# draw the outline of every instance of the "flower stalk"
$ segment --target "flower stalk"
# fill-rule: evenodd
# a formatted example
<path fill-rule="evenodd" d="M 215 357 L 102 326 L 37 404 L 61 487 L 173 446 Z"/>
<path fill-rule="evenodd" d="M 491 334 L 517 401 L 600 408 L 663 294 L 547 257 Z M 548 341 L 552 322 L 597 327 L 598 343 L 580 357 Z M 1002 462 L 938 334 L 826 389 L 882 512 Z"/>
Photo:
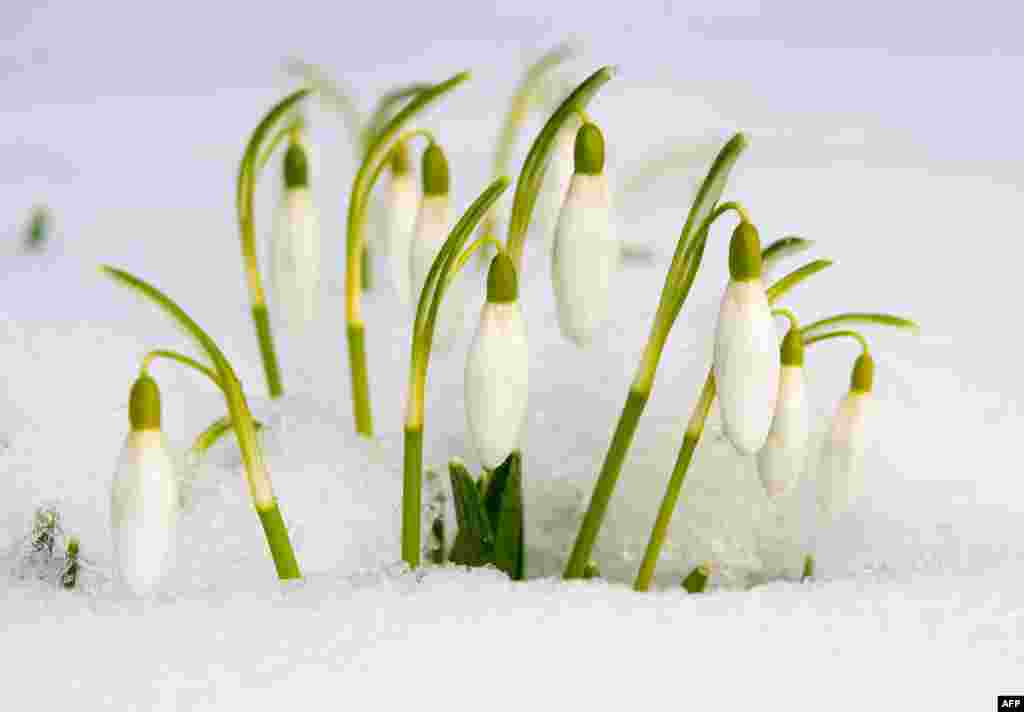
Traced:
<path fill-rule="evenodd" d="M 271 109 L 253 131 L 241 161 L 236 186 L 236 208 L 240 234 L 243 262 L 250 299 L 252 317 L 255 328 L 269 394 L 271 398 L 279 398 L 283 393 L 279 365 L 270 324 L 268 310 L 257 258 L 253 201 L 260 168 L 263 162 L 259 160 L 261 148 L 266 137 L 281 118 L 310 93 L 310 89 L 302 89 L 286 97 Z"/>
<path fill-rule="evenodd" d="M 456 274 L 456 266 L 465 264 L 468 254 L 463 254 L 463 248 L 484 215 L 489 211 L 508 185 L 507 178 L 500 178 L 490 185 L 466 211 L 452 230 L 430 268 L 419 296 L 415 318 L 413 323 L 409 381 L 406 399 L 404 433 L 402 519 L 401 548 L 403 560 L 412 568 L 418 567 L 421 561 L 422 511 L 422 473 L 424 410 L 426 379 L 437 318 L 445 293 Z M 486 243 L 478 240 L 471 249 Z"/>
<path fill-rule="evenodd" d="M 361 314 L 362 268 L 362 256 L 365 239 L 366 216 L 370 193 L 376 180 L 387 161 L 392 141 L 404 124 L 433 101 L 468 79 L 468 73 L 460 73 L 446 81 L 418 92 L 374 137 L 353 183 L 349 203 L 346 237 L 345 308 L 346 328 L 353 401 L 353 410 L 357 433 L 371 438 L 373 434 L 373 426 L 365 343 L 365 326 Z"/>

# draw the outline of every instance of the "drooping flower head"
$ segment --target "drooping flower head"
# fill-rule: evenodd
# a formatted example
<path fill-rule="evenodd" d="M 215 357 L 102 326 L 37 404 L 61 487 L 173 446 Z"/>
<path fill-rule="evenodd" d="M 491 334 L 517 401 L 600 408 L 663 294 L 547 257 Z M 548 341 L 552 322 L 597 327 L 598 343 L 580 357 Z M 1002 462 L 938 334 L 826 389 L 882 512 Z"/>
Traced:
<path fill-rule="evenodd" d="M 484 466 L 492 470 L 502 463 L 517 446 L 526 411 L 528 396 L 528 350 L 525 326 L 519 305 L 517 277 L 513 262 L 506 253 L 500 252 L 492 261 L 487 278 L 487 296 L 468 356 L 465 375 L 465 397 L 468 429 L 475 448 Z"/>
<path fill-rule="evenodd" d="M 173 461 L 161 429 L 160 392 L 154 380 L 144 373 L 136 381 L 131 390 L 129 405 L 130 430 L 116 469 L 111 491 L 111 521 L 116 564 L 121 580 L 135 595 L 144 596 L 152 592 L 166 573 L 172 561 L 179 500 L 178 482 Z"/>
<path fill-rule="evenodd" d="M 419 201 L 418 191 L 407 149 L 404 143 L 398 143 L 392 151 L 390 164 L 389 179 L 385 201 L 385 225 L 388 257 L 391 267 L 391 275 L 394 288 L 402 304 L 408 305 L 413 303 L 412 289 L 410 285 L 410 248 L 413 234 L 416 224 Z"/>
<path fill-rule="evenodd" d="M 447 237 L 451 221 L 449 192 L 450 186 L 448 162 L 439 144 L 433 143 L 424 152 L 422 163 L 423 198 L 420 204 L 410 252 L 410 277 L 412 288 L 411 303 L 415 305 L 418 301 L 432 264 L 442 248 Z M 456 275 L 453 282 L 447 287 L 437 320 L 432 348 L 435 353 L 444 354 L 450 351 L 464 319 L 464 300 L 462 280 Z"/>
<path fill-rule="evenodd" d="M 282 319 L 293 333 L 300 333 L 316 318 L 320 281 L 320 248 L 319 217 L 310 191 L 308 159 L 299 137 L 294 133 L 284 159 L 284 191 L 278 212 L 272 252 L 272 285 Z"/>
<path fill-rule="evenodd" d="M 743 454 L 752 455 L 760 450 L 768 437 L 778 396 L 780 369 L 778 339 L 762 279 L 762 263 L 760 242 L 757 229 L 745 220 L 733 231 L 729 253 L 730 280 L 723 296 L 715 336 L 714 369 L 725 432 L 732 443 Z"/>
<path fill-rule="evenodd" d="M 781 364 L 777 402 L 768 436 L 757 457 L 758 471 L 768 497 L 775 498 L 790 493 L 804 472 L 806 466 L 809 435 L 809 417 L 806 399 L 804 373 L 804 343 L 799 327 L 793 324 L 783 339 L 780 351 Z"/>
<path fill-rule="evenodd" d="M 604 173 L 605 143 L 600 129 L 594 123 L 586 123 L 577 131 L 574 153 L 575 168 L 558 221 L 552 258 L 552 276 L 560 329 L 564 337 L 581 347 L 588 345 L 606 318 L 609 300 L 609 286 L 619 261 L 619 247 L 611 227 L 607 179 Z"/>
<path fill-rule="evenodd" d="M 817 476 L 818 503 L 821 514 L 827 518 L 835 518 L 848 509 L 863 492 L 863 476 L 861 464 L 867 443 L 866 426 L 872 405 L 872 392 L 874 376 L 874 361 L 866 351 L 856 359 L 852 372 L 850 390 L 840 403 L 834 417 L 822 451 L 822 457 Z"/>

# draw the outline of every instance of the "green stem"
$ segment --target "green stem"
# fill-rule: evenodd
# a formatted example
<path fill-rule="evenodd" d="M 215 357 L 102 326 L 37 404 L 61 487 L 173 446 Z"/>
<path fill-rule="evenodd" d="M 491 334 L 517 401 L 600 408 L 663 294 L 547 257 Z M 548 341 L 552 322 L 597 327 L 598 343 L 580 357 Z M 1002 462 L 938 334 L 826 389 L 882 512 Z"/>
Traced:
<path fill-rule="evenodd" d="M 422 466 L 422 453 L 423 435 L 422 428 L 407 428 L 404 431 L 402 522 L 401 544 L 402 558 L 411 568 L 419 567 L 421 552 Z"/>
<path fill-rule="evenodd" d="M 367 242 L 363 247 L 361 258 L 362 287 L 363 292 L 370 292 L 373 288 L 373 264 L 371 248 Z"/>
<path fill-rule="evenodd" d="M 370 193 L 390 150 L 389 142 L 396 136 L 403 125 L 433 101 L 467 79 L 469 73 L 461 73 L 444 82 L 415 92 L 414 96 L 382 129 L 371 135 L 365 157 L 353 182 L 348 211 L 346 237 L 345 304 L 350 372 L 357 432 L 367 437 L 373 436 L 370 398 L 368 384 L 368 371 L 363 342 L 365 329 L 361 314 L 362 262 L 367 205 Z M 358 343 L 352 341 L 357 335 Z"/>
<path fill-rule="evenodd" d="M 670 521 L 675 509 L 692 457 L 703 432 L 707 416 L 714 398 L 716 389 L 713 373 L 709 372 L 704 384 L 700 398 L 694 410 L 657 516 L 634 586 L 635 591 L 647 591 L 653 577 L 660 550 L 666 537 Z"/>
<path fill-rule="evenodd" d="M 264 509 L 257 508 L 258 513 L 275 565 L 278 576 L 281 580 L 301 578 L 301 574 L 290 541 L 288 533 L 276 501 L 270 506 Z"/>
<path fill-rule="evenodd" d="M 252 316 L 256 331 L 270 397 L 277 398 L 283 394 L 280 371 L 272 334 L 268 311 L 265 304 L 252 306 Z"/>
<path fill-rule="evenodd" d="M 647 401 L 648 394 L 631 389 L 617 424 L 610 446 L 564 573 L 566 579 L 583 578 L 610 499 L 615 487 L 621 468 Z"/>
<path fill-rule="evenodd" d="M 266 320 L 266 301 L 257 259 L 253 203 L 259 171 L 259 152 L 265 138 L 277 122 L 294 106 L 308 94 L 310 90 L 304 89 L 293 93 L 273 107 L 254 130 L 241 160 L 236 186 L 236 206 L 243 260 L 254 320 L 270 396 L 275 399 L 282 394 L 279 369 L 268 321 L 261 326 L 261 319 Z"/>
<path fill-rule="evenodd" d="M 816 343 L 827 340 L 837 338 L 851 338 L 857 341 L 861 345 L 862 353 L 869 354 L 869 346 L 864 336 L 853 330 L 838 330 L 836 331 L 822 333 L 807 337 L 804 341 L 804 345 L 808 347 Z"/>
<path fill-rule="evenodd" d="M 353 405 L 357 432 L 368 437 L 373 433 L 372 413 L 370 408 L 369 387 L 365 347 L 364 328 L 362 324 L 349 324 L 347 328 L 347 339 L 349 351 L 349 358 L 352 369 Z"/>
<path fill-rule="evenodd" d="M 142 367 L 142 371 L 146 372 L 154 359 L 161 358 L 171 360 L 186 366 L 200 373 L 213 382 L 221 392 L 224 392 L 224 386 L 219 376 L 214 370 L 183 354 L 171 350 L 161 349 L 151 351 L 143 358 Z"/>

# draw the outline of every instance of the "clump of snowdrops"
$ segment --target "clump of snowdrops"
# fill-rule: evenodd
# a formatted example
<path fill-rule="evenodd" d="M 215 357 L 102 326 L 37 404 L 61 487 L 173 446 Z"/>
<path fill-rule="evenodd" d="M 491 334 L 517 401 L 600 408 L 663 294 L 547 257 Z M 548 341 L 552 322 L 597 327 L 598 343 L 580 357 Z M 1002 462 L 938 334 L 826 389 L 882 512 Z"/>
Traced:
<path fill-rule="evenodd" d="M 582 350 L 606 324 L 613 276 L 623 252 L 610 216 L 610 191 L 605 171 L 605 136 L 587 106 L 613 75 L 611 67 L 600 68 L 570 92 L 549 117 L 532 144 L 517 177 L 503 241 L 497 203 L 508 188 L 512 150 L 528 110 L 537 105 L 548 74 L 570 55 L 559 47 L 530 68 L 512 100 L 494 160 L 494 179 L 453 225 L 449 200 L 451 176 L 441 137 L 424 129 L 406 129 L 411 119 L 470 78 L 463 72 L 437 84 L 412 84 L 385 94 L 368 121 L 360 121 L 348 96 L 310 65 L 291 65 L 312 84 L 276 104 L 254 130 L 238 170 L 236 205 L 251 312 L 270 397 L 279 397 L 284 390 L 256 251 L 253 202 L 257 179 L 279 145 L 288 143 L 283 160 L 283 190 L 272 249 L 272 297 L 289 333 L 307 328 L 316 314 L 320 267 L 319 220 L 309 192 L 310 173 L 299 103 L 314 90 L 342 110 L 361 160 L 349 194 L 345 235 L 344 311 L 356 433 L 369 438 L 374 433 L 362 295 L 370 280 L 368 225 L 372 191 L 382 175 L 387 175 L 382 221 L 388 274 L 399 299 L 412 309 L 409 378 L 405 393 L 401 557 L 413 569 L 423 562 L 495 566 L 517 580 L 525 573 L 522 458 L 518 440 L 528 412 L 530 350 L 519 297 L 525 242 L 537 203 L 558 205 L 557 220 L 541 228 L 547 242 L 560 332 Z M 643 352 L 564 572 L 565 578 L 590 578 L 600 569 L 591 556 L 611 497 L 652 389 L 665 343 L 695 283 L 714 225 L 731 215 L 736 221 L 728 249 L 729 281 L 724 288 L 709 372 L 691 414 L 634 584 L 638 591 L 649 589 L 682 487 L 714 399 L 720 403 L 725 435 L 741 455 L 754 457 L 768 497 L 786 497 L 807 471 L 811 425 L 804 392 L 805 350 L 815 343 L 846 337 L 860 344 L 849 391 L 838 407 L 817 471 L 821 513 L 831 517 L 849 506 L 860 490 L 859 461 L 867 441 L 874 364 L 866 338 L 849 326 L 859 324 L 914 328 L 911 321 L 888 314 L 840 313 L 801 326 L 797 315 L 777 303 L 794 288 L 832 265 L 827 259 L 812 260 L 771 283 L 765 275 L 783 259 L 810 248 L 811 242 L 792 236 L 763 245 L 755 221 L 739 201 L 721 201 L 732 168 L 748 144 L 738 133 L 720 150 L 688 210 Z M 145 596 L 157 586 L 172 557 L 179 491 L 161 426 L 159 390 L 148 369 L 160 357 L 200 372 L 224 394 L 228 413 L 197 437 L 197 451 L 231 430 L 237 437 L 251 492 L 280 578 L 301 576 L 263 459 L 257 429 L 236 374 L 213 340 L 165 294 L 133 275 L 106 266 L 107 275 L 142 294 L 173 317 L 197 343 L 208 363 L 165 349 L 146 354 L 130 394 L 130 430 L 112 492 L 112 524 L 120 576 L 135 593 Z M 459 530 L 448 547 L 443 507 L 448 495 L 439 477 L 423 477 L 424 397 L 430 358 L 449 353 L 470 288 L 476 286 L 485 298 L 465 365 L 467 435 L 484 469 L 474 477 L 458 456 L 451 459 L 449 477 Z M 696 567 L 681 583 L 688 592 L 702 591 L 715 570 L 715 561 Z M 474 279 L 473 255 L 487 263 L 486 280 Z M 780 317 L 790 326 L 780 341 L 775 325 Z M 808 553 L 804 576 L 812 575 L 813 559 Z"/>

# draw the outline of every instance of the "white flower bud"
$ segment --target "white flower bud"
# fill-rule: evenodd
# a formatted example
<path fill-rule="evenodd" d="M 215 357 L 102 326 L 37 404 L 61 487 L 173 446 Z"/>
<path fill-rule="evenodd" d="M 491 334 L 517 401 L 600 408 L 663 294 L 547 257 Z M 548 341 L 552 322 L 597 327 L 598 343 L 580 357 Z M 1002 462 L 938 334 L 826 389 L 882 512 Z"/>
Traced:
<path fill-rule="evenodd" d="M 564 337 L 582 347 L 589 343 L 607 315 L 611 279 L 618 265 L 619 249 L 610 221 L 608 189 L 605 174 L 577 174 L 573 175 L 557 226 L 552 261 L 552 275 L 560 329 Z"/>
<path fill-rule="evenodd" d="M 412 305 L 417 305 L 425 282 L 434 261 L 441 250 L 448 235 L 450 219 L 450 210 L 448 194 L 438 195 L 425 195 L 421 201 L 410 251 L 410 276 L 412 288 Z M 457 273 L 446 289 L 436 320 L 432 350 L 435 354 L 444 355 L 450 350 L 459 332 L 464 319 L 465 294 L 461 273 Z"/>
<path fill-rule="evenodd" d="M 751 455 L 761 449 L 767 439 L 778 396 L 780 367 L 779 344 L 770 308 L 761 279 L 757 277 L 745 281 L 730 280 L 723 296 L 715 337 L 714 370 L 725 433 L 740 453 Z"/>
<path fill-rule="evenodd" d="M 809 432 L 809 417 L 806 399 L 803 369 L 799 366 L 786 365 L 781 367 L 777 404 L 767 440 L 757 456 L 758 469 L 762 483 L 769 497 L 775 498 L 789 493 L 798 482 L 806 467 Z"/>
<path fill-rule="evenodd" d="M 468 428 L 475 448 L 484 466 L 492 470 L 502 463 L 517 446 L 526 411 L 528 392 L 528 352 L 525 326 L 517 300 L 503 303 L 486 302 L 482 308 L 480 321 L 469 352 L 465 375 L 465 397 Z"/>
<path fill-rule="evenodd" d="M 852 389 L 841 402 L 831 425 L 822 453 L 817 485 L 819 510 L 825 517 L 834 518 L 846 511 L 861 494 L 863 487 L 861 463 L 866 446 L 865 423 L 869 415 L 872 403 L 871 393 Z"/>
<path fill-rule="evenodd" d="M 178 481 L 171 455 L 161 430 L 157 429 L 133 430 L 129 434 L 119 460 L 112 487 L 111 516 L 115 560 L 121 579 L 135 595 L 144 596 L 152 592 L 172 563 L 179 502 Z"/>
<path fill-rule="evenodd" d="M 292 331 L 300 334 L 304 327 L 315 319 L 317 311 L 320 279 L 320 240 L 318 215 L 308 187 L 286 188 L 278 213 L 271 259 L 272 286 L 282 318 Z"/>
<path fill-rule="evenodd" d="M 410 172 L 396 174 L 390 173 L 385 201 L 385 225 L 387 248 L 391 269 L 393 286 L 402 304 L 407 305 L 414 303 L 410 281 L 410 248 L 420 202 L 415 176 Z"/>

